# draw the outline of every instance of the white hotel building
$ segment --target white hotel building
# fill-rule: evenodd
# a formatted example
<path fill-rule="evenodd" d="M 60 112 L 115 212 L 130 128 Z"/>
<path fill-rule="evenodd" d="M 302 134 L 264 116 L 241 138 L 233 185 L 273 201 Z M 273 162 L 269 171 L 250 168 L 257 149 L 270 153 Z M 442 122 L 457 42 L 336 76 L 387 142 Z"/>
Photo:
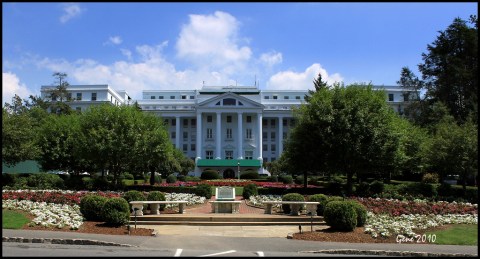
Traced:
<path fill-rule="evenodd" d="M 292 112 L 292 107 L 301 105 L 308 90 L 261 90 L 254 86 L 239 86 L 209 87 L 205 86 L 199 90 L 143 90 L 143 99 L 137 101 L 143 111 L 153 113 L 163 118 L 167 127 L 170 138 L 175 147 L 183 151 L 185 155 L 195 161 L 195 175 L 199 176 L 203 170 L 210 169 L 216 170 L 225 178 L 238 178 L 238 171 L 253 170 L 261 174 L 266 172 L 262 166 L 263 162 L 270 162 L 278 159 L 283 151 L 283 141 L 295 123 Z M 74 110 L 81 111 L 85 110 L 88 106 L 108 102 L 114 105 L 130 105 L 134 103 L 125 91 L 116 91 L 107 85 L 73 85 L 66 88 L 70 96 L 76 100 L 68 102 Z M 402 93 L 403 89 L 397 86 L 389 87 L 380 86 L 375 88 L 384 89 L 387 93 L 387 101 L 396 112 L 403 113 L 403 108 L 408 100 L 404 100 Z M 42 98 L 49 99 L 48 91 L 52 86 L 41 86 Z"/>

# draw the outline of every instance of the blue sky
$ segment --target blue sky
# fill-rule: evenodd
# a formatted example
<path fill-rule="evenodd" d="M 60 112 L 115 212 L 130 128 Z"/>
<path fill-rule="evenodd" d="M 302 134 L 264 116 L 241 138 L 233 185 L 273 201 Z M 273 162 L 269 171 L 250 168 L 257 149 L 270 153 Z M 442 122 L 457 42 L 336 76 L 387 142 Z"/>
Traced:
<path fill-rule="evenodd" d="M 2 103 L 9 102 L 15 93 L 25 99 L 31 94 L 40 96 L 40 86 L 54 83 L 53 72 L 67 72 L 69 84 L 108 84 L 118 90 L 126 90 L 135 99 L 141 99 L 142 90 L 165 89 L 199 89 L 204 85 L 254 85 L 256 79 L 260 89 L 313 89 L 313 79 L 320 73 L 329 84 L 338 81 L 346 84 L 370 82 L 375 85 L 395 85 L 399 79 L 401 68 L 407 66 L 420 77 L 417 66 L 422 60 L 421 54 L 427 52 L 427 46 L 458 17 L 467 20 L 471 14 L 477 14 L 478 2 L 427 3 L 238 3 L 13 3 L 2 3 Z"/>

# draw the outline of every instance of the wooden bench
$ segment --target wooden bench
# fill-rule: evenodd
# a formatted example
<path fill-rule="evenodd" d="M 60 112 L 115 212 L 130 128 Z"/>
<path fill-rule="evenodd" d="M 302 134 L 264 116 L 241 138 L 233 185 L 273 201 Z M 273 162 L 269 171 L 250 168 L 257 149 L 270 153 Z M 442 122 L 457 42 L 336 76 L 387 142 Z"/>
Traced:
<path fill-rule="evenodd" d="M 263 201 L 265 212 L 265 214 L 272 214 L 272 208 L 274 204 L 286 204 L 290 205 L 290 209 L 291 209 L 290 215 L 294 215 L 296 216 L 300 215 L 300 208 L 304 205 L 306 205 L 306 209 L 309 214 L 313 216 L 316 216 L 317 205 L 321 203 L 317 202 L 299 201 L 298 201 L 265 201 L 264 203 Z"/>
<path fill-rule="evenodd" d="M 136 214 L 138 216 L 143 216 L 143 205 L 146 204 L 150 204 L 150 214 L 152 214 L 156 215 L 160 214 L 159 207 L 160 209 L 160 204 L 179 204 L 179 213 L 182 214 L 184 213 L 185 204 L 189 202 L 184 200 L 179 200 L 181 201 L 133 201 L 129 202 L 132 206 L 132 215 L 135 215 L 135 210 L 137 211 Z"/>

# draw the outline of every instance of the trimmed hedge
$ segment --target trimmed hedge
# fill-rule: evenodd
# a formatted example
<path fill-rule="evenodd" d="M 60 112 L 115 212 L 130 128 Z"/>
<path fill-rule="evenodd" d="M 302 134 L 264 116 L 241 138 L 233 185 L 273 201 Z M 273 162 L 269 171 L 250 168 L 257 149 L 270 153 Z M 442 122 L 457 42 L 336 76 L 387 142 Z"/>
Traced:
<path fill-rule="evenodd" d="M 130 210 L 132 209 L 131 203 L 130 205 L 129 202 L 134 201 L 145 201 L 146 199 L 145 195 L 142 192 L 134 190 L 130 190 L 130 191 L 125 192 L 123 196 L 121 197 L 124 198 L 126 200 Z M 145 206 L 144 209 L 146 209 Z"/>
<path fill-rule="evenodd" d="M 105 221 L 102 217 L 102 210 L 108 198 L 98 195 L 90 194 L 81 198 L 80 203 L 80 211 L 85 219 L 88 221 Z"/>
<path fill-rule="evenodd" d="M 356 212 L 357 216 L 357 227 L 361 227 L 365 225 L 367 218 L 367 210 L 364 205 L 360 204 L 358 201 L 352 200 L 348 200 L 347 203 L 350 203 L 348 204 L 352 205 Z"/>
<path fill-rule="evenodd" d="M 357 214 L 355 209 L 349 202 L 341 201 L 332 201 L 327 204 L 325 208 L 324 215 L 324 219 L 327 224 L 333 229 L 343 231 L 353 231 L 357 225 Z"/>
<path fill-rule="evenodd" d="M 102 210 L 103 218 L 107 224 L 116 225 L 121 225 L 125 224 L 129 222 L 130 215 L 130 211 L 128 201 L 123 198 L 109 198 L 105 203 Z"/>
<path fill-rule="evenodd" d="M 147 197 L 147 201 L 166 201 L 166 199 L 165 194 L 159 191 L 152 191 L 148 193 Z M 165 209 L 166 205 L 167 204 L 160 204 L 160 210 L 163 211 Z"/>
<path fill-rule="evenodd" d="M 206 199 L 210 199 L 212 195 L 212 186 L 207 184 L 198 184 L 195 189 L 195 193 L 196 195 L 205 197 Z"/>
<path fill-rule="evenodd" d="M 318 216 L 319 216 L 323 215 L 324 207 L 323 203 L 325 205 L 328 198 L 326 195 L 322 194 L 313 194 L 315 195 L 311 195 L 308 197 L 308 201 L 316 202 L 320 202 L 321 203 L 317 205 L 317 209 L 316 211 Z"/>
<path fill-rule="evenodd" d="M 282 196 L 282 201 L 305 201 L 305 200 L 304 196 L 298 193 L 289 193 Z M 284 212 L 284 213 L 288 214 L 291 212 L 290 205 L 286 204 L 282 204 L 282 209 Z"/>
<path fill-rule="evenodd" d="M 203 180 L 208 180 L 221 179 L 221 178 L 217 171 L 211 170 L 206 170 L 204 171 L 203 171 L 200 178 Z"/>
<path fill-rule="evenodd" d="M 252 184 L 247 184 L 243 189 L 243 194 L 242 194 L 244 199 L 248 199 L 251 197 L 249 196 L 258 195 L 258 188 L 256 184 L 250 183 Z"/>

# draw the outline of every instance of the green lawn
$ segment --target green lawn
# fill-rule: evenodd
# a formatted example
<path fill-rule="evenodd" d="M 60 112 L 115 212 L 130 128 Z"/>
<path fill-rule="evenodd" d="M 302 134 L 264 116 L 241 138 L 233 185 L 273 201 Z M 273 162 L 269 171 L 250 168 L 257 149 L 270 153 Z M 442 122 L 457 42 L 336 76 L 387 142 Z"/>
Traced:
<path fill-rule="evenodd" d="M 26 224 L 30 222 L 30 221 L 23 213 L 10 210 L 3 209 L 2 212 L 2 228 L 7 229 L 20 229 Z"/>
<path fill-rule="evenodd" d="M 425 234 L 427 238 L 429 237 L 433 240 L 435 234 L 435 242 L 431 242 L 432 244 L 449 245 L 478 245 L 478 225 L 468 224 L 462 224 L 460 225 L 452 225 L 448 229 L 430 232 L 428 232 Z"/>

